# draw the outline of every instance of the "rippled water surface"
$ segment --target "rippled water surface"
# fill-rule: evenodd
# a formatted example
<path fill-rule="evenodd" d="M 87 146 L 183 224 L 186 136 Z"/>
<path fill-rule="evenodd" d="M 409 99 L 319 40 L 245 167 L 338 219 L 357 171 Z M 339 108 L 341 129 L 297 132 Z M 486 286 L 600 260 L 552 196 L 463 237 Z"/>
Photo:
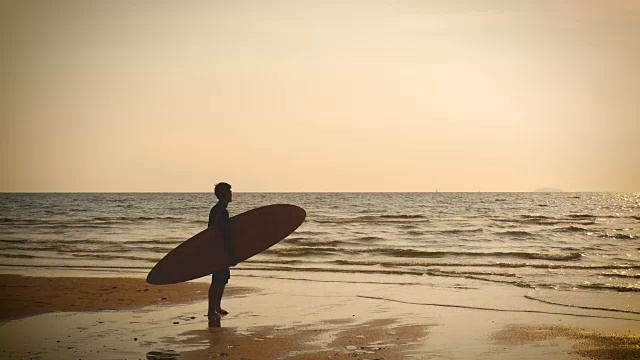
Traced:
<path fill-rule="evenodd" d="M 610 193 L 235 193 L 229 209 L 231 216 L 259 206 L 277 203 L 290 203 L 304 207 L 308 214 L 305 223 L 284 241 L 234 268 L 233 273 L 249 276 L 269 276 L 292 277 L 314 281 L 355 281 L 402 283 L 436 282 L 458 278 L 508 284 L 518 287 L 603 292 L 640 292 L 640 194 Z M 166 253 L 183 241 L 206 227 L 209 209 L 215 202 L 212 194 L 192 193 L 97 194 L 0 194 L 0 266 L 5 269 L 71 269 L 94 272 L 145 273 Z"/>

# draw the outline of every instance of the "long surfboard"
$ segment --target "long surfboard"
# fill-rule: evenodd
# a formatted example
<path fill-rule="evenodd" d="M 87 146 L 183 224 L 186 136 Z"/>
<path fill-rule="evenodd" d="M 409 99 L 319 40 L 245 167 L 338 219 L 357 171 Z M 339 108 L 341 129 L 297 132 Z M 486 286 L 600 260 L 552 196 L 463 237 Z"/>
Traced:
<path fill-rule="evenodd" d="M 257 208 L 232 217 L 229 219 L 230 235 L 234 246 L 236 261 L 241 262 L 267 249 L 285 238 L 296 230 L 302 223 L 306 216 L 305 210 L 295 205 L 283 204 L 277 204 Z M 232 265 L 229 259 L 225 255 L 223 242 L 217 228 L 209 228 L 190 238 L 169 252 L 152 268 L 147 277 L 147 283 L 158 285 L 178 283 L 209 275 L 215 271 Z"/>

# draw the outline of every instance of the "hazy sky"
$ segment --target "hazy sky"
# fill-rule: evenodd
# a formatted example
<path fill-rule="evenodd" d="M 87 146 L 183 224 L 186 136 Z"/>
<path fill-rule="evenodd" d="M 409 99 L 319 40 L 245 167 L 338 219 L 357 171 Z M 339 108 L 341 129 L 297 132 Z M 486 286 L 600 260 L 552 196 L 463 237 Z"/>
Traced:
<path fill-rule="evenodd" d="M 235 191 L 435 191 L 530 191 L 544 186 L 572 191 L 640 191 L 640 1 L 583 0 L 493 0 L 333 1 L 0 1 L 0 140 L 1 158 L 0 191 L 210 191 L 217 181 L 230 181 Z"/>

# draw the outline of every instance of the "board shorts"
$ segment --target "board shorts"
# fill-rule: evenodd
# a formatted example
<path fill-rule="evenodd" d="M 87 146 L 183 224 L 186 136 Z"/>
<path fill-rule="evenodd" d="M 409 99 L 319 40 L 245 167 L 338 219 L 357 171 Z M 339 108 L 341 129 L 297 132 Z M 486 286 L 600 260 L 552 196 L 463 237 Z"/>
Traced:
<path fill-rule="evenodd" d="M 224 269 L 213 272 L 212 277 L 212 284 L 217 285 L 223 285 L 227 284 L 230 278 L 230 271 L 229 267 Z"/>

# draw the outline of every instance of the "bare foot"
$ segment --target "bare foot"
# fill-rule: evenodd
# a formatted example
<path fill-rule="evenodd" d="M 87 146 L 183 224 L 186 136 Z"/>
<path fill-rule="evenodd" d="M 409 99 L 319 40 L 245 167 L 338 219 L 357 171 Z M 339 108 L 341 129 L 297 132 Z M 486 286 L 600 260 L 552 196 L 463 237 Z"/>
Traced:
<path fill-rule="evenodd" d="M 223 316 L 228 314 L 228 312 L 220 308 L 218 309 L 216 309 L 216 313 L 221 315 Z"/>
<path fill-rule="evenodd" d="M 215 317 L 210 317 L 208 323 L 208 327 L 211 328 L 217 328 L 221 327 L 220 315 L 219 315 Z"/>

